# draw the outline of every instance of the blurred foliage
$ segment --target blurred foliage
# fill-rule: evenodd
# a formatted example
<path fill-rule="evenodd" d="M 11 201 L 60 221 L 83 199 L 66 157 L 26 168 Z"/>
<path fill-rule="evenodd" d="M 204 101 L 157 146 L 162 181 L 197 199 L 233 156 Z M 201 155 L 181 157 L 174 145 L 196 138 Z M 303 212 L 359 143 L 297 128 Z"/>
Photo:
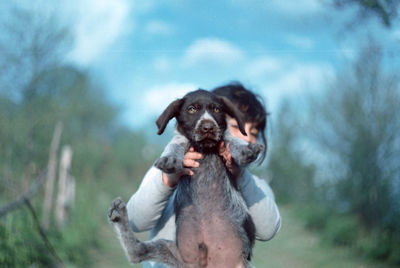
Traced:
<path fill-rule="evenodd" d="M 71 208 L 69 220 L 64 229 L 58 230 L 52 225 L 47 235 L 61 259 L 69 266 L 86 267 L 91 265 L 90 251 L 103 249 L 98 237 L 103 228 L 109 228 L 105 215 L 110 202 L 117 194 L 126 198 L 131 195 L 155 157 L 158 150 L 149 144 L 143 133 L 126 128 L 118 122 L 119 108 L 108 100 L 100 81 L 95 81 L 88 71 L 66 64 L 62 57 L 67 51 L 71 40 L 66 26 L 59 24 L 57 18 L 38 9 L 11 5 L 0 20 L 0 119 L 0 205 L 5 204 L 18 197 L 31 181 L 33 176 L 46 167 L 53 130 L 58 121 L 64 124 L 61 144 L 70 144 L 74 151 L 71 174 L 77 179 L 76 205 Z M 400 147 L 399 81 L 396 73 L 391 73 L 383 67 L 383 55 L 378 45 L 370 40 L 351 68 L 339 74 L 331 88 L 311 100 L 309 114 L 301 114 L 290 101 L 283 103 L 278 113 L 268 168 L 277 198 L 281 203 L 292 203 L 307 227 L 321 232 L 323 240 L 329 243 L 350 246 L 368 257 L 400 265 L 400 180 Z M 46 248 L 26 207 L 0 218 L 0 267 L 54 267 L 55 261 Z M 41 213 L 42 195 L 38 194 L 32 202 L 37 213 Z M 308 154 L 304 148 L 318 152 L 317 156 Z"/>
<path fill-rule="evenodd" d="M 298 148 L 298 139 L 295 129 L 300 129 L 301 122 L 296 120 L 292 106 L 290 102 L 286 100 L 281 105 L 276 121 L 277 123 L 274 132 L 278 135 L 272 139 L 272 148 L 270 154 L 268 170 L 271 178 L 271 186 L 276 192 L 277 199 L 280 203 L 312 201 L 317 197 L 313 185 L 313 179 L 315 171 L 315 167 L 304 162 L 302 153 Z"/>
<path fill-rule="evenodd" d="M 298 208 L 298 214 L 309 228 L 321 231 L 324 241 L 334 244 L 354 247 L 366 256 L 399 265 L 400 224 L 398 220 L 400 216 L 400 139 L 398 134 L 400 130 L 400 116 L 398 112 L 398 106 L 400 102 L 400 81 L 396 71 L 384 67 L 383 63 L 386 59 L 376 41 L 369 39 L 367 43 L 351 66 L 338 74 L 332 86 L 319 95 L 313 94 L 310 99 L 307 114 L 297 113 L 294 105 L 288 102 L 282 104 L 275 131 L 279 134 L 273 142 L 269 166 L 272 181 L 278 200 L 295 203 Z"/>
<path fill-rule="evenodd" d="M 51 243 L 64 263 L 71 267 L 86 267 L 91 264 L 90 254 L 94 250 L 101 250 L 103 241 L 99 241 L 99 234 L 103 228 L 109 228 L 106 218 L 106 213 L 111 200 L 118 195 L 129 197 L 134 191 L 155 156 L 156 149 L 148 145 L 144 134 L 127 129 L 118 122 L 119 108 L 108 100 L 100 81 L 96 80 L 86 71 L 64 63 L 62 56 L 68 51 L 69 37 L 66 25 L 62 26 L 54 15 L 46 13 L 34 4 L 24 3 L 28 5 L 8 5 L 9 9 L 3 12 L 0 21 L 0 108 L 0 207 L 16 199 L 29 185 L 37 174 L 47 166 L 50 145 L 55 125 L 60 121 L 63 125 L 61 145 L 70 144 L 74 152 L 71 172 L 77 182 L 75 206 L 71 208 L 67 225 L 61 230 L 57 229 L 53 223 L 46 233 Z M 0 218 L 0 267 L 54 267 L 56 263 L 39 234 L 31 215 L 25 206 Z M 43 193 L 39 192 L 32 201 L 36 212 L 40 218 Z"/>
<path fill-rule="evenodd" d="M 372 39 L 366 48 L 362 50 L 358 60 L 348 72 L 339 75 L 336 82 L 325 94 L 321 99 L 314 99 L 312 104 L 311 121 L 313 125 L 310 129 L 311 139 L 318 145 L 317 149 L 322 150 L 336 159 L 330 170 L 335 178 L 333 186 L 335 190 L 331 192 L 332 206 L 339 211 L 354 213 L 368 227 L 379 227 L 392 228 L 400 231 L 400 226 L 395 222 L 399 215 L 398 206 L 400 165 L 399 158 L 400 148 L 398 132 L 400 128 L 400 117 L 397 112 L 400 101 L 399 82 L 397 73 L 391 73 L 382 67 L 383 55 L 378 45 Z"/>
<path fill-rule="evenodd" d="M 362 20 L 371 16 L 377 16 L 386 27 L 391 27 L 398 15 L 398 10 L 400 2 L 397 0 L 337 0 L 332 0 L 332 1 L 336 8 L 340 8 L 341 9 L 345 8 L 349 6 L 356 6 L 359 10 L 359 14 L 357 20 L 361 19 Z"/>
<path fill-rule="evenodd" d="M 34 224 L 29 216 L 29 212 L 25 209 L 14 213 L 4 221 L 0 222 L 0 263 L 2 267 L 27 267 L 33 263 L 46 263 L 51 264 L 54 262 L 49 255 L 41 253 L 47 251 L 37 232 L 34 228 Z"/>

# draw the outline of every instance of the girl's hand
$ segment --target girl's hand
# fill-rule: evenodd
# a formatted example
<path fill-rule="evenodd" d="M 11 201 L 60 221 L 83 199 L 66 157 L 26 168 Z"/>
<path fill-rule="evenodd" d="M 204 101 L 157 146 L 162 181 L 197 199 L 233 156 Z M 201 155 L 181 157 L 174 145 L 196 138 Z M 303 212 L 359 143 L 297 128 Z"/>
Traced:
<path fill-rule="evenodd" d="M 229 151 L 229 143 L 225 148 L 224 144 L 225 146 L 224 142 L 221 142 L 219 145 L 219 155 L 222 156 L 224 162 L 226 166 L 228 171 L 229 171 L 230 175 L 237 179 L 240 178 L 242 171 L 242 170 L 233 160 L 231 155 Z"/>
<path fill-rule="evenodd" d="M 184 167 L 181 172 L 177 173 L 168 174 L 166 173 L 162 173 L 162 179 L 164 184 L 169 187 L 175 187 L 178 183 L 181 177 L 185 176 L 186 175 L 190 175 L 190 176 L 194 174 L 192 168 L 196 168 L 199 167 L 199 162 L 195 161 L 202 158 L 202 154 L 195 152 L 193 147 L 191 147 L 188 152 L 184 155 L 183 165 Z"/>

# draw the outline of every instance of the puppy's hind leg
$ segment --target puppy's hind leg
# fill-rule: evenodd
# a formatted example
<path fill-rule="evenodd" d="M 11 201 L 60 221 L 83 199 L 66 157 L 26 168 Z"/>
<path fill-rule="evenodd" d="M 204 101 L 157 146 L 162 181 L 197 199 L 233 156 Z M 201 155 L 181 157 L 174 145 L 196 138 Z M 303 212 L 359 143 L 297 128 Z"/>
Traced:
<path fill-rule="evenodd" d="M 178 267 L 182 268 L 186 267 L 174 242 L 169 240 L 161 239 L 153 241 L 149 241 L 143 242 L 136 238 L 134 234 L 131 230 L 129 224 L 126 207 L 123 201 L 119 197 L 113 201 L 108 213 L 108 217 L 111 223 L 114 227 L 119 236 L 120 241 L 130 262 L 133 263 L 139 263 L 143 261 L 153 261 L 171 266 L 172 267 Z"/>

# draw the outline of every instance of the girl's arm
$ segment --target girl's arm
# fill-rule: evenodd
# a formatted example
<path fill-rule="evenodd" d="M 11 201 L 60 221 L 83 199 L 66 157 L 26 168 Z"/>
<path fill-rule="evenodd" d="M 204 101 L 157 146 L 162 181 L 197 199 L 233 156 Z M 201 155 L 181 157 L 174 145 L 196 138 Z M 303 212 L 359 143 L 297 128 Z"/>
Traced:
<path fill-rule="evenodd" d="M 162 171 L 153 166 L 152 166 L 146 174 L 141 184 L 136 192 L 131 197 L 127 204 L 128 216 L 131 227 L 134 232 L 140 232 L 149 230 L 154 227 L 161 216 L 164 209 L 168 201 L 174 190 L 174 188 L 169 187 L 164 184 L 162 178 Z"/>
<path fill-rule="evenodd" d="M 256 238 L 259 240 L 266 241 L 272 239 L 279 230 L 281 226 L 281 217 L 277 206 L 275 200 L 273 192 L 269 185 L 263 180 L 252 174 L 246 169 L 243 173 L 242 177 L 239 179 L 238 186 L 247 205 L 251 216 L 255 225 L 256 231 Z"/>

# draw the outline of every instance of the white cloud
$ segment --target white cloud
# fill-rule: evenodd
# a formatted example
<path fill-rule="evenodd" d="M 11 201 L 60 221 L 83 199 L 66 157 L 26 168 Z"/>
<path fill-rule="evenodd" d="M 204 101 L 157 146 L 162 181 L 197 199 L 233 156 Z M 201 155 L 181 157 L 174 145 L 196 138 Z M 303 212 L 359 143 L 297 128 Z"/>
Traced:
<path fill-rule="evenodd" d="M 302 49 L 312 49 L 314 46 L 314 41 L 311 39 L 307 37 L 290 34 L 286 36 L 286 42 L 290 45 L 297 48 Z"/>
<path fill-rule="evenodd" d="M 392 34 L 393 40 L 394 38 L 397 42 L 400 41 L 400 29 L 397 29 L 393 31 Z"/>
<path fill-rule="evenodd" d="M 318 64 L 300 64 L 291 69 L 286 72 L 278 79 L 274 82 L 272 86 L 275 90 L 285 94 L 291 93 L 295 93 L 303 91 L 306 89 L 313 90 L 318 88 L 322 86 L 326 81 L 329 76 L 330 78 L 333 72 L 330 67 L 324 65 Z"/>
<path fill-rule="evenodd" d="M 216 38 L 202 38 L 204 39 L 199 39 L 193 42 L 186 51 L 184 55 L 183 62 L 185 66 L 191 66 L 199 64 L 229 64 L 243 60 L 244 54 L 242 50 L 233 44 L 227 41 Z"/>
<path fill-rule="evenodd" d="M 357 49 L 354 48 L 351 44 L 347 43 L 348 44 L 344 43 L 346 44 L 341 44 L 337 50 L 335 50 L 335 53 L 340 57 L 350 61 L 354 61 L 357 57 L 358 53 Z"/>
<path fill-rule="evenodd" d="M 243 70 L 245 75 L 252 80 L 268 84 L 269 91 L 276 91 L 281 93 L 302 92 L 306 87 L 309 89 L 314 89 L 321 86 L 322 84 L 326 83 L 326 79 L 332 77 L 334 72 L 332 66 L 326 63 L 316 62 L 307 62 L 299 61 L 293 58 L 273 56 L 263 56 L 259 58 L 251 61 L 250 60 Z"/>
<path fill-rule="evenodd" d="M 154 21 L 150 21 L 145 27 L 145 31 L 149 34 L 154 35 L 170 35 L 174 33 L 175 31 L 175 27 L 172 25 L 166 22 L 158 20 L 152 20 Z"/>
<path fill-rule="evenodd" d="M 296 98 L 303 95 L 308 92 L 324 89 L 329 81 L 334 77 L 334 71 L 331 65 L 323 63 L 295 63 L 288 61 L 280 73 L 275 75 L 275 77 L 264 80 L 263 86 L 265 94 L 270 102 L 273 109 L 276 109 L 281 99 L 287 97 Z"/>
<path fill-rule="evenodd" d="M 88 64 L 97 58 L 113 44 L 119 36 L 129 29 L 128 17 L 131 3 L 127 0 L 115 0 L 111 1 L 107 0 L 85 0 L 78 3 L 66 3 L 66 5 L 74 16 L 75 25 L 74 26 L 73 31 L 75 39 L 75 45 L 70 55 L 73 60 L 81 64 Z"/>
<path fill-rule="evenodd" d="M 146 107 L 151 107 L 151 114 L 158 114 L 164 110 L 167 106 L 170 103 L 176 99 L 183 97 L 185 94 L 199 88 L 196 85 L 187 83 L 179 83 L 175 82 L 173 83 L 158 85 L 151 87 L 145 91 L 143 101 L 143 105 Z"/>
<path fill-rule="evenodd" d="M 255 79 L 269 75 L 274 74 L 282 70 L 284 63 L 285 62 L 281 59 L 272 57 L 264 56 L 262 57 L 255 59 L 257 60 L 250 61 L 245 70 L 245 74 L 251 79 Z"/>
<path fill-rule="evenodd" d="M 171 68 L 170 59 L 164 56 L 162 56 L 154 59 L 153 64 L 154 69 L 158 72 L 163 73 L 167 72 L 172 69 Z"/>
<path fill-rule="evenodd" d="M 148 0 L 144 1 L 138 0 L 130 0 L 130 2 L 133 2 L 135 8 L 134 9 L 135 12 L 138 13 L 146 13 L 152 10 L 156 7 L 157 4 L 155 3 L 158 1 L 154 0 Z"/>

